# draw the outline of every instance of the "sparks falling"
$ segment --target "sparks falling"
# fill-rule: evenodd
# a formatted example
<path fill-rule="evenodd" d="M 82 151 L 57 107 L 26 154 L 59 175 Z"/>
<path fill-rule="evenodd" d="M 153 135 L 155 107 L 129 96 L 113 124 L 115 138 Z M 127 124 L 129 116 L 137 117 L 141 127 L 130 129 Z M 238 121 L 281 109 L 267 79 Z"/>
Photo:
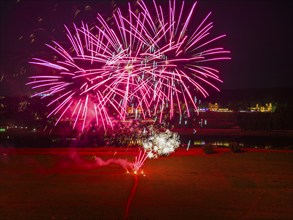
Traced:
<path fill-rule="evenodd" d="M 157 158 L 161 156 L 167 156 L 172 153 L 178 148 L 180 144 L 179 135 L 176 133 L 174 133 L 167 129 L 167 130 L 163 132 L 155 129 L 151 127 L 150 126 L 151 134 L 147 139 L 143 141 L 143 150 L 144 151 L 140 150 L 138 155 L 133 163 L 133 170 L 135 174 L 137 173 L 144 164 L 147 158 L 151 158 L 152 159 Z"/>

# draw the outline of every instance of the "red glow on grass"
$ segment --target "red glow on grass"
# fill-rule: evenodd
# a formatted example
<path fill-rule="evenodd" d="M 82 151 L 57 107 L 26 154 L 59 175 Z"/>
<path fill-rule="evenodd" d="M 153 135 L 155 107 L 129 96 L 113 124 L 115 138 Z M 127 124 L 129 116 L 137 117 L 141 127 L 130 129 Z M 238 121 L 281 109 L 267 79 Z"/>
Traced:
<path fill-rule="evenodd" d="M 129 214 L 129 210 L 134 196 L 139 182 L 138 175 L 134 175 L 134 183 L 133 185 L 127 201 L 126 209 L 125 210 L 124 219 L 128 219 Z"/>

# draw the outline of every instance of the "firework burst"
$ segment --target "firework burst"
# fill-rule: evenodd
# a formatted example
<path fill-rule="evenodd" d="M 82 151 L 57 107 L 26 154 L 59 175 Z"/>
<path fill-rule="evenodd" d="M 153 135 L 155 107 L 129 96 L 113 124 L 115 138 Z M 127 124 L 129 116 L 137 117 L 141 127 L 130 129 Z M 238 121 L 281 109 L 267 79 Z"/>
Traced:
<path fill-rule="evenodd" d="M 180 143 L 179 137 L 177 133 L 174 133 L 167 129 L 164 132 L 157 129 L 154 129 L 152 126 L 149 128 L 150 132 L 150 136 L 144 140 L 142 144 L 143 146 L 143 151 L 140 150 L 138 155 L 133 163 L 133 170 L 136 174 L 144 164 L 147 158 L 155 159 L 161 156 L 167 156 L 172 153 L 179 147 Z"/>
<path fill-rule="evenodd" d="M 52 70 L 52 74 L 35 76 L 30 77 L 29 85 L 34 89 L 41 90 L 34 95 L 48 94 L 42 98 L 56 97 L 47 103 L 53 109 L 48 116 L 57 115 L 56 125 L 64 116 L 73 119 L 73 128 L 81 123 L 81 130 L 94 120 L 98 124 L 106 128 L 112 125 L 114 118 L 123 119 L 127 118 L 127 107 L 139 108 L 144 118 L 158 115 L 161 123 L 164 112 L 168 112 L 171 119 L 177 110 L 181 116 L 184 110 L 190 116 L 190 109 L 197 109 L 193 96 L 195 92 L 200 92 L 205 98 L 208 94 L 204 84 L 218 89 L 213 82 L 221 82 L 218 75 L 219 71 L 207 65 L 205 63 L 230 59 L 229 52 L 221 47 L 213 47 L 214 43 L 226 35 L 221 35 L 213 38 L 209 37 L 213 24 L 207 21 L 210 16 L 210 12 L 196 28 L 190 31 L 190 25 L 196 6 L 196 1 L 188 12 L 183 2 L 179 7 L 175 1 L 170 1 L 167 10 L 154 2 L 148 6 L 142 1 L 137 2 L 138 11 L 133 9 L 128 3 L 128 13 L 125 17 L 119 9 L 113 13 L 114 24 L 110 26 L 102 16 L 98 14 L 97 18 L 98 26 L 91 28 L 84 24 L 78 29 L 74 24 L 74 30 L 70 31 L 67 27 L 67 38 L 71 45 L 68 51 L 56 42 L 48 46 L 58 55 L 58 59 L 53 61 L 34 58 L 31 63 Z"/>

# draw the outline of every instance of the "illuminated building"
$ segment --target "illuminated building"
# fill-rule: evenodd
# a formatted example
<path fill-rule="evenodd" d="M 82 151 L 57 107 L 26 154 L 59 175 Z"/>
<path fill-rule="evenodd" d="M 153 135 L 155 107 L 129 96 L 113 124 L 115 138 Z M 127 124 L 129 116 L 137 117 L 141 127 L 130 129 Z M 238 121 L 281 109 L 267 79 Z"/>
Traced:
<path fill-rule="evenodd" d="M 272 103 L 266 103 L 265 105 L 261 105 L 257 104 L 256 105 L 255 107 L 250 107 L 250 111 L 255 112 L 273 112 L 273 107 Z"/>
<path fill-rule="evenodd" d="M 209 107 L 208 107 L 210 111 L 218 111 L 219 107 L 218 103 L 213 104 L 211 103 L 208 104 Z"/>

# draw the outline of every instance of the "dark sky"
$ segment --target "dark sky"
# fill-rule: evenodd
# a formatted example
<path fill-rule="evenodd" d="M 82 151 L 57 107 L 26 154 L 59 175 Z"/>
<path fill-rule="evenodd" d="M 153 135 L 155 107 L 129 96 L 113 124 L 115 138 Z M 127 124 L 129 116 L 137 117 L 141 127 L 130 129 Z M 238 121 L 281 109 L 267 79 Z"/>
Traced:
<path fill-rule="evenodd" d="M 224 62 L 216 64 L 220 69 L 224 83 L 218 86 L 222 89 L 265 88 L 292 87 L 293 76 L 292 65 L 292 39 L 293 9 L 291 1 L 247 0 L 203 0 L 198 3 L 193 19 L 199 23 L 207 13 L 213 11 L 210 20 L 214 22 L 213 37 L 226 32 L 227 36 L 220 44 L 231 51 L 232 61 Z M 113 6 L 125 7 L 127 1 L 101 1 L 49 1 L 13 0 L 11 1 L 1 1 L 0 5 L 1 31 L 1 41 L 0 95 L 13 95 L 26 94 L 29 89 L 24 85 L 28 76 L 32 75 L 32 71 L 28 61 L 33 57 L 38 57 L 52 52 L 43 45 L 49 43 L 53 40 L 64 42 L 64 24 L 70 25 L 74 22 L 78 24 L 82 20 L 93 23 L 98 12 L 105 16 L 110 16 Z M 165 4 L 166 0 L 156 2 Z"/>

